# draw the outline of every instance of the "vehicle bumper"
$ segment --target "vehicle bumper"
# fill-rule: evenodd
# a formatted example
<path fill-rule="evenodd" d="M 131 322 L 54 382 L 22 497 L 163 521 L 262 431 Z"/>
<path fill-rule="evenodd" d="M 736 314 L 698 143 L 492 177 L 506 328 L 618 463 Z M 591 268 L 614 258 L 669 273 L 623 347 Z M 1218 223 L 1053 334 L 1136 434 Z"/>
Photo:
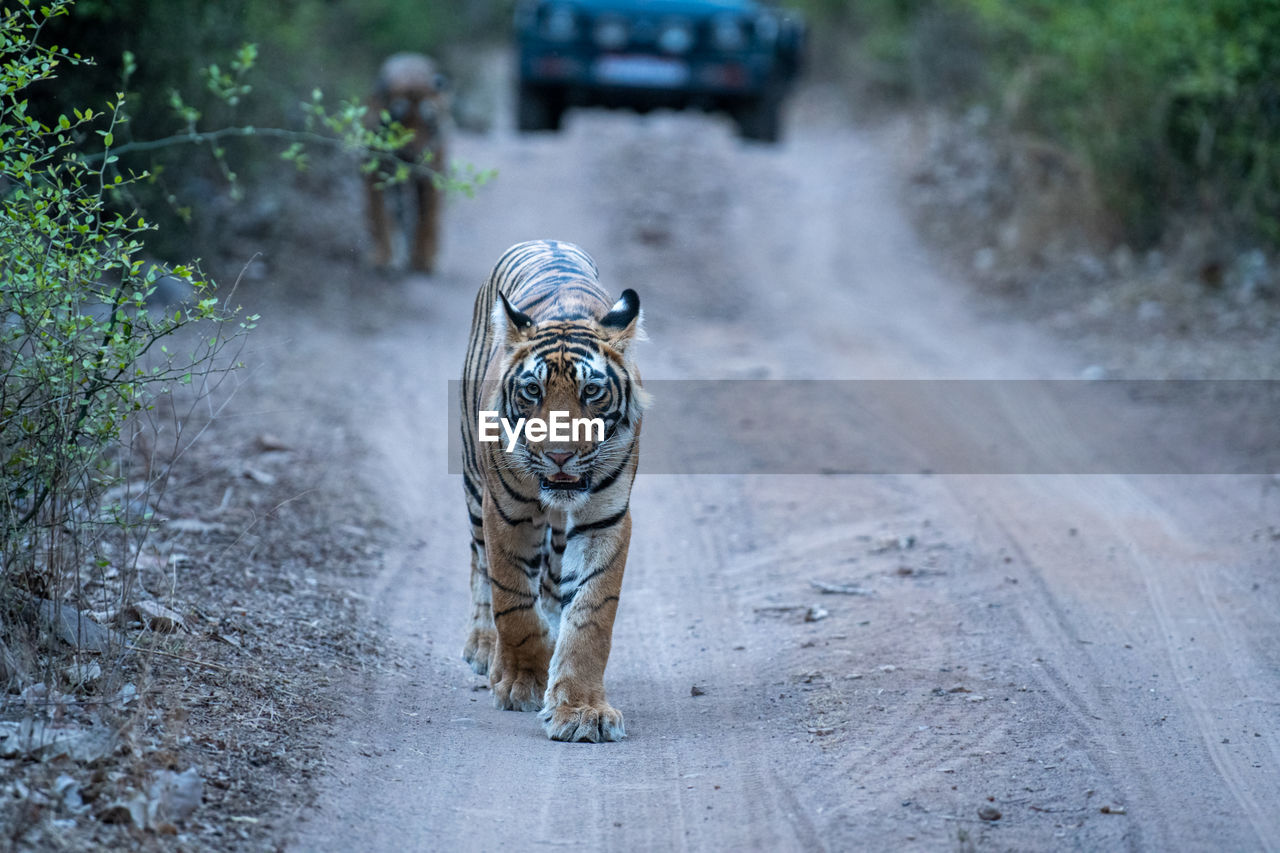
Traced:
<path fill-rule="evenodd" d="M 522 84 L 564 93 L 568 101 L 577 105 L 683 107 L 705 102 L 726 102 L 747 100 L 764 92 L 769 82 L 769 63 L 767 57 L 754 56 L 673 58 L 631 53 L 602 54 L 585 56 L 526 50 L 520 56 L 520 75 Z"/>

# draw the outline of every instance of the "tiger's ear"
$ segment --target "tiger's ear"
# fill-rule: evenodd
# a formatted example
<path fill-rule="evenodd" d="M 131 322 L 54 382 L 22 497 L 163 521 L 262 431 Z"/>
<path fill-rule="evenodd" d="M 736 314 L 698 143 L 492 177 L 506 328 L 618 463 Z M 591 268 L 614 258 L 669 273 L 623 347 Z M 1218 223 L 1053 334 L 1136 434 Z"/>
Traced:
<path fill-rule="evenodd" d="M 619 300 L 613 305 L 608 313 L 598 321 L 603 331 L 606 342 L 620 351 L 624 351 L 633 340 L 642 340 L 646 338 L 643 328 L 643 313 L 640 309 L 639 297 L 633 289 L 624 290 Z"/>
<path fill-rule="evenodd" d="M 499 292 L 491 313 L 491 318 L 497 337 L 502 338 L 508 347 L 527 339 L 534 328 L 534 322 L 530 317 L 512 306 L 503 293 Z"/>

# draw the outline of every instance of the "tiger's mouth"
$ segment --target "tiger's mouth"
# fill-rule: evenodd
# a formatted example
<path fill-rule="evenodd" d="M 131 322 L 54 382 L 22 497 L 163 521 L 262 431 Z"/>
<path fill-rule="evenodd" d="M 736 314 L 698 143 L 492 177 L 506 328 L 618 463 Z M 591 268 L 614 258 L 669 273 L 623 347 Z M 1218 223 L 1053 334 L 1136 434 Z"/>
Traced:
<path fill-rule="evenodd" d="M 574 476 L 560 471 L 547 477 L 540 480 L 540 488 L 555 491 L 587 491 L 590 486 L 590 475 Z"/>

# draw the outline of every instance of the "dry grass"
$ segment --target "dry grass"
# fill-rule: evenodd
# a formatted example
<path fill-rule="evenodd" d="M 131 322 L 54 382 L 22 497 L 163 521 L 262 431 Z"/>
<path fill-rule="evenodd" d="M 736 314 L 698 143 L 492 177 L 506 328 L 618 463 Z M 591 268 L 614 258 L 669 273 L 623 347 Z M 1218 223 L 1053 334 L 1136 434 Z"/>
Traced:
<path fill-rule="evenodd" d="M 1100 205 L 1096 177 L 1060 149 L 1036 140 L 1004 137 L 980 108 L 959 119 L 933 113 L 914 122 L 913 134 L 920 142 L 911 170 L 909 195 L 921 229 L 960 277 L 974 282 L 979 295 L 1047 325 L 1095 362 L 1090 374 L 1118 378 L 1280 378 L 1280 258 L 1253 246 L 1224 241 L 1213 223 L 1186 221 L 1174 225 L 1160 247 L 1139 251 L 1117 241 L 1118 230 Z"/>
<path fill-rule="evenodd" d="M 149 495 L 157 522 L 139 548 L 120 542 L 115 553 L 122 568 L 87 573 L 60 602 L 65 613 L 88 612 L 115 632 L 105 651 L 92 655 L 49 636 L 29 635 L 21 656 L 41 660 L 0 704 L 1 738 L 24 720 L 44 721 L 60 740 L 42 749 L 13 749 L 0 763 L 0 823 L 13 849 L 259 849 L 273 840 L 311 796 L 313 779 L 321 772 L 328 728 L 343 702 L 338 685 L 375 659 L 378 649 L 356 587 L 380 565 L 377 521 L 359 489 L 325 480 L 326 460 L 259 432 L 253 418 L 236 415 L 253 400 L 237 396 L 220 412 L 186 413 L 183 427 L 204 433 L 167 459 L 154 442 L 135 442 L 144 470 L 157 462 L 174 463 L 166 490 Z M 194 767 L 203 783 L 203 803 L 179 821 L 146 812 L 163 771 L 182 772 Z M 78 662 L 100 674 L 75 685 L 64 672 Z M 74 747 L 74 738 L 92 734 L 94 742 Z M 132 815 L 122 804 L 143 803 Z"/>

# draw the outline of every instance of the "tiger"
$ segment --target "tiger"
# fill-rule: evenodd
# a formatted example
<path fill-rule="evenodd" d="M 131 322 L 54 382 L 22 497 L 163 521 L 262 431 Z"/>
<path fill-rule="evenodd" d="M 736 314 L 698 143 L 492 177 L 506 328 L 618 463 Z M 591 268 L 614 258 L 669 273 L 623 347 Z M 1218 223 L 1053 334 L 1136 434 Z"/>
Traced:
<path fill-rule="evenodd" d="M 417 53 L 397 53 L 388 58 L 380 68 L 372 93 L 367 100 L 364 121 L 366 128 L 377 129 L 387 118 L 413 132 L 413 137 L 393 155 L 405 162 L 422 164 L 424 156 L 431 169 L 441 170 L 445 161 L 445 122 L 449 109 L 447 80 L 430 58 Z M 410 268 L 427 273 L 433 272 L 437 256 L 441 193 L 432 175 L 417 171 L 400 190 L 407 196 L 413 222 L 408 258 Z M 392 259 L 392 233 L 396 217 L 388 211 L 387 196 L 382 184 L 395 165 L 388 163 L 364 174 L 370 230 L 374 245 L 370 262 L 379 269 L 389 267 Z"/>
<path fill-rule="evenodd" d="M 603 683 L 631 534 L 630 495 L 638 463 L 642 413 L 650 402 L 632 357 L 632 344 L 645 338 L 638 294 L 629 288 L 611 304 L 593 259 L 576 245 L 548 239 L 515 244 L 500 257 L 476 298 L 464 369 L 460 404 L 465 502 L 471 525 L 471 621 L 462 656 L 477 674 L 488 676 L 495 708 L 536 712 L 550 740 L 594 742 L 618 741 L 626 736 L 623 714 L 608 703 Z M 529 433 L 517 443 L 482 441 L 479 418 L 494 411 L 511 423 L 556 412 L 603 421 L 603 429 L 578 433 L 568 441 L 536 439 Z"/>

